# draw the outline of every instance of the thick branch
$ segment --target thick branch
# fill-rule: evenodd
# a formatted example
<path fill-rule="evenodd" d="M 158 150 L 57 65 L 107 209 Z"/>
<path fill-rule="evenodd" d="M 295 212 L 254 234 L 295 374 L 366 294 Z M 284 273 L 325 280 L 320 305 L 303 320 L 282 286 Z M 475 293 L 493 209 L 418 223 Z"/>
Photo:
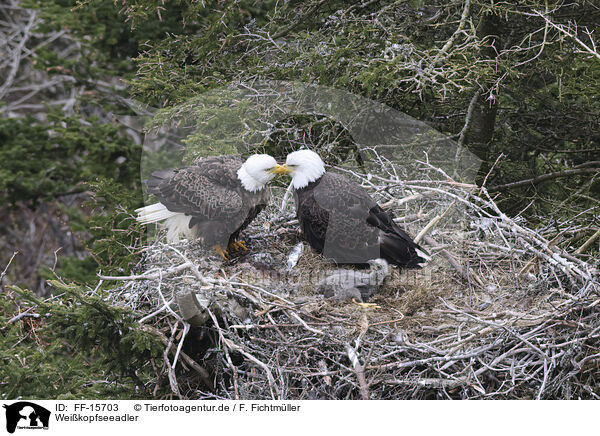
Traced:
<path fill-rule="evenodd" d="M 587 174 L 591 174 L 600 172 L 600 168 L 582 168 L 578 169 L 573 169 L 545 174 L 532 178 L 495 186 L 488 188 L 488 192 L 494 192 L 530 185 L 534 185 L 548 180 L 575 175 Z"/>

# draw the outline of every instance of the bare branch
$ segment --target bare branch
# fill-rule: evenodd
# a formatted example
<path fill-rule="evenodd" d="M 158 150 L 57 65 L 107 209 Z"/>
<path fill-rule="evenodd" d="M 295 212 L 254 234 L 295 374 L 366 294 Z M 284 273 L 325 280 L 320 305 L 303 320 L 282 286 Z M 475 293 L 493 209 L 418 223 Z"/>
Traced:
<path fill-rule="evenodd" d="M 500 185 L 498 185 L 488 188 L 488 192 L 494 192 L 526 186 L 535 185 L 553 179 L 583 174 L 595 174 L 600 172 L 600 168 L 582 168 L 580 169 L 572 169 L 556 172 L 545 174 L 532 178 Z"/>

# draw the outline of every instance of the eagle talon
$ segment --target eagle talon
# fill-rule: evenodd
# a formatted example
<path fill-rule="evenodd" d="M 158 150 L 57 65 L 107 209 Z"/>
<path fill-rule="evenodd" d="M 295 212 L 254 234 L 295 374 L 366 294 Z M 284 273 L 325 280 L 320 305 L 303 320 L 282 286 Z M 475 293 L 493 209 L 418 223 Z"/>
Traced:
<path fill-rule="evenodd" d="M 216 254 L 220 256 L 225 260 L 229 260 L 229 255 L 228 251 L 223 249 L 224 248 L 217 244 L 216 246 L 215 244 L 212 248 L 216 253 Z"/>
<path fill-rule="evenodd" d="M 353 297 L 352 302 L 355 304 L 362 307 L 363 308 L 368 309 L 366 308 L 370 308 L 377 309 L 382 307 L 374 303 L 367 303 L 359 302 L 355 299 Z"/>
<path fill-rule="evenodd" d="M 236 241 L 232 242 L 229 246 L 229 249 L 235 251 L 248 251 L 248 249 L 243 240 L 238 240 L 240 241 Z"/>

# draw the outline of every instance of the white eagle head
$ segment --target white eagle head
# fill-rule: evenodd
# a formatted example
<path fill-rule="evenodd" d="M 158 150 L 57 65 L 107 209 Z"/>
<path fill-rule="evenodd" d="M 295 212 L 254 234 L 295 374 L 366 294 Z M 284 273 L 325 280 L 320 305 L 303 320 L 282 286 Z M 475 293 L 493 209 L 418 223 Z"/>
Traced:
<path fill-rule="evenodd" d="M 263 189 L 275 176 L 279 171 L 280 166 L 272 156 L 265 154 L 254 154 L 247 159 L 237 172 L 238 178 L 245 189 L 251 192 L 256 192 Z"/>
<path fill-rule="evenodd" d="M 286 164 L 278 171 L 289 173 L 292 177 L 292 184 L 295 189 L 300 189 L 320 178 L 325 172 L 325 167 L 323 162 L 317 153 L 307 149 L 291 152 L 286 159 Z"/>

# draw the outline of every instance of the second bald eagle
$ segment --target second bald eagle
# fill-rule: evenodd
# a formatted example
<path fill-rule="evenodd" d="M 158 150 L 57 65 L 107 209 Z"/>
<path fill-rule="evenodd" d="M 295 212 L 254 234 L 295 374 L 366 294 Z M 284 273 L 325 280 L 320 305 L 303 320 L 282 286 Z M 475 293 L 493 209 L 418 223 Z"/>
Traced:
<path fill-rule="evenodd" d="M 257 215 L 267 204 L 270 196 L 266 186 L 276 175 L 280 167 L 272 156 L 262 154 L 256 154 L 251 156 L 244 162 L 237 156 L 213 156 L 201 158 L 188 167 L 155 171 L 147 181 L 148 192 L 156 196 L 160 202 L 135 210 L 138 214 L 137 220 L 143 224 L 148 224 L 166 220 L 167 242 L 174 242 L 181 238 L 201 238 L 205 245 L 211 247 L 224 258 L 228 257 L 228 249 L 246 248 L 243 242 L 236 241 L 239 234 Z"/>
<path fill-rule="evenodd" d="M 303 234 L 315 251 L 342 264 L 366 264 L 369 260 L 381 258 L 394 265 L 411 268 L 418 268 L 428 257 L 406 232 L 394 223 L 392 216 L 381 208 L 359 184 L 340 174 L 326 172 L 323 161 L 317 154 L 309 150 L 299 150 L 288 155 L 285 164 L 280 172 L 290 173 L 295 196 L 297 215 Z"/>

